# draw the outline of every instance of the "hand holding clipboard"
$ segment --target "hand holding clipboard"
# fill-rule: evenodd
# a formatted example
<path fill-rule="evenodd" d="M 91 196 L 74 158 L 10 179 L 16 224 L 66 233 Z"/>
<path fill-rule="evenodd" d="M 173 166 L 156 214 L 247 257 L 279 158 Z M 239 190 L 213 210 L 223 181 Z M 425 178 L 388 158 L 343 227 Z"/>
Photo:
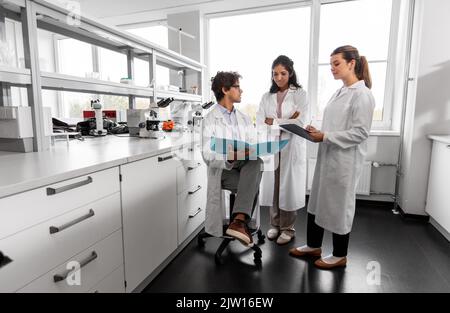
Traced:
<path fill-rule="evenodd" d="M 279 127 L 286 131 L 294 134 L 304 138 L 312 142 L 319 142 L 323 141 L 323 133 L 322 133 L 311 126 L 308 126 L 307 129 L 303 128 L 300 126 L 296 124 L 283 124 L 279 126 Z"/>

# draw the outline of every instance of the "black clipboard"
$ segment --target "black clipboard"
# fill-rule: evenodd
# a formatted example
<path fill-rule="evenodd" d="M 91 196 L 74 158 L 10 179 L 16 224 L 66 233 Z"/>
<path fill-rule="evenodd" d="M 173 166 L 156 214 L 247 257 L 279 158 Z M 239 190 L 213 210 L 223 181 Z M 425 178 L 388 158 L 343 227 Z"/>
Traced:
<path fill-rule="evenodd" d="M 305 129 L 296 124 L 282 124 L 284 125 L 279 125 L 280 128 L 294 134 L 304 138 L 310 141 L 314 142 L 313 138 L 312 137 L 309 132 Z"/>

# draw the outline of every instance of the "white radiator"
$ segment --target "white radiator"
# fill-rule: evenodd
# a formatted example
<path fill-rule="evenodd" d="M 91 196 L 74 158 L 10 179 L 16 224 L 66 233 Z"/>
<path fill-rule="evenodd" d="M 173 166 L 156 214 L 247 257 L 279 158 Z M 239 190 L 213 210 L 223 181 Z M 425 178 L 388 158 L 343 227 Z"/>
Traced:
<path fill-rule="evenodd" d="M 366 161 L 363 165 L 362 172 L 356 190 L 356 194 L 370 196 L 371 174 L 372 161 Z M 309 158 L 308 161 L 308 169 L 307 190 L 311 190 L 314 173 L 316 162 L 316 158 Z"/>

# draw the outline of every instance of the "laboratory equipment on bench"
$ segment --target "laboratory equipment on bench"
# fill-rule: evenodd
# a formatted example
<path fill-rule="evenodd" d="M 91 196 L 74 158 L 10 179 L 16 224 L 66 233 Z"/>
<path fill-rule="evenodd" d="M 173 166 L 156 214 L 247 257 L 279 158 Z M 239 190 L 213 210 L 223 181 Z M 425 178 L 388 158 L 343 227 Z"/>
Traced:
<path fill-rule="evenodd" d="M 153 110 L 150 110 L 149 115 L 144 122 L 139 123 L 139 137 L 143 138 L 160 139 L 164 138 L 165 137 L 162 131 L 160 130 L 159 125 L 161 121 L 159 120 L 158 119 L 157 112 Z"/>
<path fill-rule="evenodd" d="M 203 118 L 203 110 L 206 110 L 210 108 L 214 103 L 213 101 L 202 104 L 192 104 L 191 107 L 192 108 L 188 113 L 188 119 L 187 123 L 189 128 L 193 129 L 201 126 L 201 121 Z"/>
<path fill-rule="evenodd" d="M 115 110 L 102 110 L 102 116 L 115 122 L 119 121 L 118 120 L 117 118 L 118 112 Z M 86 120 L 90 118 L 95 118 L 95 111 L 91 110 L 84 110 L 83 113 L 83 118 Z"/>
<path fill-rule="evenodd" d="M 170 120 L 168 120 L 163 122 L 163 126 L 162 127 L 163 131 L 172 131 L 174 128 L 174 121 Z"/>
<path fill-rule="evenodd" d="M 140 128 L 139 124 L 146 121 L 146 117 L 149 113 L 149 109 L 128 109 L 127 112 L 127 123 L 129 131 L 130 136 L 137 137 L 139 136 L 140 132 Z"/>
<path fill-rule="evenodd" d="M 107 130 L 103 128 L 103 121 L 102 104 L 101 104 L 99 99 L 95 100 L 91 100 L 91 106 L 93 110 L 94 108 L 95 114 L 95 121 L 96 125 L 95 129 L 90 130 L 89 135 L 94 136 L 104 136 L 107 134 Z"/>
<path fill-rule="evenodd" d="M 172 97 L 168 97 L 170 98 L 161 99 L 161 100 L 157 102 L 157 106 L 160 108 L 164 108 L 168 106 L 170 103 L 174 101 L 174 98 Z"/>

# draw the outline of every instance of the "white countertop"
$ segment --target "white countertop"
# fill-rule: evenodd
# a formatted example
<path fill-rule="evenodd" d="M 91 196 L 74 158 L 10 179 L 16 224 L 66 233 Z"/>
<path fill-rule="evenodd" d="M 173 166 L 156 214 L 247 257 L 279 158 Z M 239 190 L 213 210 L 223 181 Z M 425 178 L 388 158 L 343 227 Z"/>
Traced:
<path fill-rule="evenodd" d="M 436 141 L 442 142 L 446 144 L 450 144 L 450 135 L 428 135 L 428 139 L 429 138 Z"/>
<path fill-rule="evenodd" d="M 4 197 L 83 175 L 161 154 L 167 153 L 172 149 L 195 142 L 193 133 L 165 133 L 165 139 L 150 139 L 125 136 L 121 137 L 110 135 L 103 137 L 86 137 L 85 141 L 71 140 L 68 145 L 63 141 L 58 142 L 47 151 L 42 152 L 22 153 L 0 152 L 0 198 Z"/>

